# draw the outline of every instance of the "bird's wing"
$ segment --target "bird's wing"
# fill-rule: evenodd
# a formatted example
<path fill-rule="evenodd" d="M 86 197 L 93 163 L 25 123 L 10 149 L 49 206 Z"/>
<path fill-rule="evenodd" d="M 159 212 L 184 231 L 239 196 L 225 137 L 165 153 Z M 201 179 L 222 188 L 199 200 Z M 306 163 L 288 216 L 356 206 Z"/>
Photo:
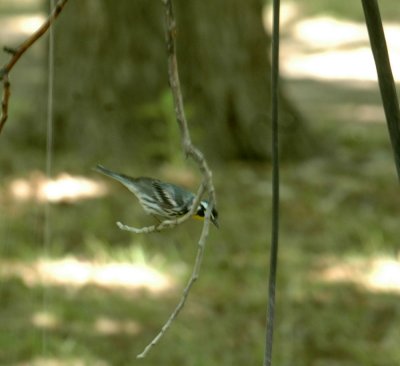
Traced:
<path fill-rule="evenodd" d="M 176 208 L 177 206 L 176 198 L 173 191 L 169 190 L 167 185 L 163 184 L 161 181 L 155 180 L 154 179 L 153 184 L 154 192 L 160 204 L 161 205 L 162 205 L 166 208 Z"/>

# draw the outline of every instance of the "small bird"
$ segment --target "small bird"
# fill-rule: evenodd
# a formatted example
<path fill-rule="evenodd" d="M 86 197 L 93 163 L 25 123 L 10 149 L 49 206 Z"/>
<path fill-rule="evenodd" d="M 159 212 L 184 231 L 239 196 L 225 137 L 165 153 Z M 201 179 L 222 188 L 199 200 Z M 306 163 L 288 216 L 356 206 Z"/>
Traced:
<path fill-rule="evenodd" d="M 138 198 L 139 202 L 145 211 L 149 214 L 164 217 L 168 219 L 174 219 L 184 215 L 189 211 L 195 198 L 195 194 L 174 184 L 163 182 L 157 179 L 145 177 L 132 178 L 126 175 L 114 172 L 101 165 L 97 165 L 95 169 L 96 171 L 114 179 L 120 182 L 126 187 Z M 209 203 L 205 199 L 200 202 L 194 217 L 204 219 L 205 213 Z M 211 222 L 218 228 L 218 215 L 217 210 L 213 207 L 210 218 Z"/>

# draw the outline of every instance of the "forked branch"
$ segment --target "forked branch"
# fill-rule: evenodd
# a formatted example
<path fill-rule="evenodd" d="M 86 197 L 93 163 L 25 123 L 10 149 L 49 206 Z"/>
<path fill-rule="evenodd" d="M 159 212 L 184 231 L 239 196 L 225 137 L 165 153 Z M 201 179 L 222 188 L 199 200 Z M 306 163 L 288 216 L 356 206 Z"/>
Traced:
<path fill-rule="evenodd" d="M 205 214 L 205 218 L 202 231 L 198 243 L 198 249 L 192 273 L 182 294 L 181 299 L 160 331 L 150 343 L 145 347 L 144 351 L 137 356 L 139 358 L 144 358 L 151 349 L 155 346 L 172 324 L 184 306 L 194 282 L 198 279 L 202 262 L 205 246 L 209 231 L 210 219 L 211 213 L 215 203 L 215 192 L 212 180 L 212 174 L 202 152 L 193 145 L 191 139 L 184 110 L 182 94 L 180 84 L 176 52 L 176 44 L 175 40 L 176 34 L 176 22 L 173 10 L 172 0 L 162 0 L 165 7 L 165 31 L 168 59 L 168 67 L 169 81 L 173 97 L 175 110 L 176 115 L 181 134 L 182 147 L 185 155 L 192 158 L 198 166 L 203 176 L 203 180 L 204 188 L 208 195 L 209 203 Z M 192 209 L 198 207 L 193 205 Z M 199 200 L 199 192 L 197 198 Z"/>

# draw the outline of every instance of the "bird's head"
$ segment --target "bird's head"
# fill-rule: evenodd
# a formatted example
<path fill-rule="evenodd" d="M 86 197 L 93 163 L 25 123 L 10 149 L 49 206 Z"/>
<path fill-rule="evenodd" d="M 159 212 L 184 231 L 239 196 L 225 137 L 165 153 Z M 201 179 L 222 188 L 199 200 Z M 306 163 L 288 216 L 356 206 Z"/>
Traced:
<path fill-rule="evenodd" d="M 200 203 L 196 213 L 193 217 L 198 218 L 204 220 L 205 214 L 208 206 L 208 202 L 204 200 L 200 202 Z M 218 228 L 219 228 L 218 219 L 218 213 L 216 209 L 214 208 L 213 207 L 211 214 L 210 219 L 213 224 Z"/>

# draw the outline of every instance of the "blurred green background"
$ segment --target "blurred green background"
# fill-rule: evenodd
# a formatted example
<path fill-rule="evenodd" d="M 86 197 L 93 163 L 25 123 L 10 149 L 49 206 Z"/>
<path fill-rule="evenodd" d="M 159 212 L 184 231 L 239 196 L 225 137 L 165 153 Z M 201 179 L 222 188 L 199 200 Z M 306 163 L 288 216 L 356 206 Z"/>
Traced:
<path fill-rule="evenodd" d="M 271 182 L 269 116 L 269 74 L 268 37 L 270 6 L 259 1 L 201 2 L 176 1 L 178 53 L 186 110 L 193 139 L 209 159 L 216 187 L 221 228 L 210 232 L 201 274 L 180 316 L 156 348 L 143 360 L 135 359 L 160 328 L 177 303 L 192 268 L 202 224 L 194 220 L 174 229 L 151 235 L 134 235 L 118 230 L 116 220 L 135 226 L 152 224 L 129 191 L 91 171 L 97 162 L 132 176 L 147 175 L 184 185 L 195 191 L 200 177 L 195 165 L 183 158 L 167 79 L 162 4 L 158 1 L 69 1 L 55 26 L 54 125 L 51 180 L 45 175 L 48 62 L 48 36 L 33 46 L 11 72 L 12 92 L 9 119 L 0 137 L 0 365 L 262 365 L 264 344 L 270 236 Z M 400 331 L 399 194 L 394 165 L 360 2 L 303 0 L 282 3 L 281 84 L 281 229 L 274 352 L 274 365 L 319 366 L 400 365 Z M 49 4 L 34 0 L 1 0 L 0 5 L 0 44 L 15 47 L 42 23 Z M 380 1 L 395 78 L 400 79 L 400 8 L 395 0 Z M 10 57 L 2 52 L 0 65 Z"/>

